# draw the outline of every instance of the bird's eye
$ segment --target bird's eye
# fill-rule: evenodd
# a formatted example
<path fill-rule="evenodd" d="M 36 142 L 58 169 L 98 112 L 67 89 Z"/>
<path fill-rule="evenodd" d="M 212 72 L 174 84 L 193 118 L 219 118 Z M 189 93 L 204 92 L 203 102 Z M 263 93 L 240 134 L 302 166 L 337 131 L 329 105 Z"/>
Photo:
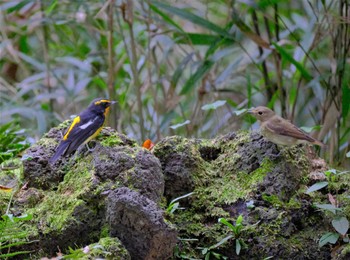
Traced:
<path fill-rule="evenodd" d="M 264 113 L 260 111 L 259 110 L 258 114 L 261 115 Z"/>

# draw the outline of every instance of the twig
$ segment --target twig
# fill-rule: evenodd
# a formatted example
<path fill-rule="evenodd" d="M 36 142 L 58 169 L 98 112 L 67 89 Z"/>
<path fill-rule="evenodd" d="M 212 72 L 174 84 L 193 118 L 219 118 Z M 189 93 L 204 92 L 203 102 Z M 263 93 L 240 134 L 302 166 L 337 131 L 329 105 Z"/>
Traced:
<path fill-rule="evenodd" d="M 137 66 L 137 57 L 136 46 L 133 29 L 133 4 L 132 0 L 127 0 L 127 3 L 122 5 L 121 7 L 123 19 L 127 24 L 129 29 L 130 39 L 130 52 L 127 52 L 129 56 L 131 69 L 133 76 L 133 80 L 136 90 L 137 101 L 139 118 L 139 123 L 141 138 L 141 140 L 145 140 L 145 134 L 144 121 L 142 103 L 141 94 L 141 84 L 138 73 Z M 127 46 L 126 42 L 124 40 L 125 46 L 126 47 Z"/>
<path fill-rule="evenodd" d="M 44 8 L 44 1 L 42 0 L 40 2 L 40 6 L 42 19 L 42 23 L 43 39 L 42 38 L 43 44 L 43 54 L 46 70 L 45 77 L 46 85 L 48 88 L 48 92 L 52 94 L 52 89 L 50 81 L 50 61 L 48 53 L 48 43 L 49 35 L 47 25 L 45 21 L 47 20 Z M 51 113 L 53 110 L 53 100 L 51 97 L 49 103 Z M 53 126 L 52 121 L 51 122 L 51 126 Z"/>
<path fill-rule="evenodd" d="M 107 82 L 109 98 L 112 100 L 116 100 L 117 96 L 115 90 L 114 92 L 115 78 L 115 74 L 114 70 L 115 66 L 115 54 L 113 50 L 114 43 L 113 34 L 114 30 L 113 32 L 114 15 L 113 17 L 114 6 L 115 0 L 111 0 L 109 1 L 108 12 L 108 33 L 107 31 L 108 39 L 108 82 Z M 110 116 L 110 125 L 114 128 L 116 128 L 118 123 L 117 120 L 117 110 L 119 109 L 112 109 L 112 116 Z M 116 108 L 118 107 L 118 104 L 115 104 Z"/>

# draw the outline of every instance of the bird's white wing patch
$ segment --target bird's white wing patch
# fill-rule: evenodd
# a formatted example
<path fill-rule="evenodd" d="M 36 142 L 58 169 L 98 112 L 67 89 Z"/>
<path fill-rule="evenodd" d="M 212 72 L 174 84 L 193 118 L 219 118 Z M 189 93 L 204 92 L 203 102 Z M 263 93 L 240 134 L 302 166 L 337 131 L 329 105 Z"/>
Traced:
<path fill-rule="evenodd" d="M 78 127 L 81 129 L 85 129 L 90 126 L 90 125 L 94 123 L 95 119 L 94 120 L 90 120 L 86 123 Z"/>

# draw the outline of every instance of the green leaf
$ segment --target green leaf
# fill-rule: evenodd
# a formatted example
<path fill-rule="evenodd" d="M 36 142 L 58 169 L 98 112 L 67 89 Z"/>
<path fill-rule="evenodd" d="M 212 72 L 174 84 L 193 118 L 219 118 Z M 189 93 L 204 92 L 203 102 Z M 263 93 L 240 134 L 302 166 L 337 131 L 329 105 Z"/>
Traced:
<path fill-rule="evenodd" d="M 233 111 L 233 113 L 237 115 L 238 116 L 239 116 L 246 113 L 248 110 L 249 109 L 241 109 L 239 110 Z"/>
<path fill-rule="evenodd" d="M 302 64 L 297 61 L 283 48 L 276 43 L 273 42 L 272 44 L 274 45 L 276 49 L 281 55 L 284 58 L 294 65 L 297 69 L 298 70 L 299 70 L 301 74 L 305 79 L 310 80 L 313 78 L 309 72 L 304 68 Z"/>
<path fill-rule="evenodd" d="M 319 243 L 319 247 L 321 247 L 328 243 L 335 244 L 339 238 L 339 234 L 331 232 L 325 234 L 320 238 Z"/>
<path fill-rule="evenodd" d="M 176 202 L 172 204 L 168 207 L 167 211 L 171 213 L 172 215 L 179 207 L 179 202 Z"/>
<path fill-rule="evenodd" d="M 209 250 L 214 249 L 225 243 L 227 241 L 233 237 L 233 235 L 228 235 L 230 236 L 227 236 L 219 241 L 219 242 L 209 247 Z"/>
<path fill-rule="evenodd" d="M 349 99 L 350 101 L 350 90 L 349 83 L 345 80 L 343 80 L 342 89 L 342 117 L 345 119 L 347 116 L 349 112 L 350 104 Z"/>
<path fill-rule="evenodd" d="M 167 15 L 160 10 L 155 6 L 152 4 L 150 4 L 150 6 L 151 10 L 152 10 L 163 18 L 164 21 L 173 26 L 177 29 L 182 32 L 184 32 L 181 26 L 180 26 L 175 22 Z"/>
<path fill-rule="evenodd" d="M 213 102 L 215 103 L 207 104 L 201 107 L 202 110 L 214 110 L 218 108 L 219 107 L 224 106 L 222 105 L 226 104 L 226 100 L 216 100 L 218 101 Z"/>
<path fill-rule="evenodd" d="M 25 0 L 23 1 L 8 1 L 6 4 L 2 5 L 0 10 L 7 10 L 8 13 L 15 12 L 13 11 L 18 11 L 27 4 L 32 2 L 32 0 Z"/>
<path fill-rule="evenodd" d="M 190 120 L 186 120 L 185 122 L 170 126 L 170 128 L 175 129 L 176 129 L 185 125 L 189 124 L 190 122 Z"/>
<path fill-rule="evenodd" d="M 2 254 L 1 253 L 0 258 L 8 259 L 8 258 L 23 254 L 28 254 L 34 251 L 17 251 L 12 253 Z M 19 245 L 25 244 L 26 243 L 23 243 Z"/>
<path fill-rule="evenodd" d="M 155 6 L 173 14 L 183 18 L 192 22 L 193 23 L 198 25 L 202 27 L 217 33 L 217 34 L 230 38 L 232 37 L 227 31 L 220 27 L 203 18 L 192 13 L 186 10 L 171 6 L 162 2 L 152 1 L 150 2 Z"/>
<path fill-rule="evenodd" d="M 170 204 L 171 204 L 181 199 L 191 196 L 191 195 L 195 193 L 193 192 L 189 192 L 191 193 L 188 193 L 179 197 L 176 198 L 171 201 Z"/>
<path fill-rule="evenodd" d="M 219 217 L 218 222 L 223 224 L 230 228 L 232 231 L 235 231 L 235 227 L 228 221 L 224 218 L 220 218 Z"/>
<path fill-rule="evenodd" d="M 194 54 L 193 53 L 188 55 L 181 61 L 181 62 L 177 67 L 172 77 L 170 82 L 171 88 L 173 88 L 175 89 L 179 79 L 184 71 L 184 70 L 187 65 L 192 59 Z"/>
<path fill-rule="evenodd" d="M 316 125 L 316 126 L 309 127 L 305 126 L 300 127 L 303 131 L 307 133 L 311 133 L 313 131 L 317 131 L 321 129 L 321 126 L 320 125 Z"/>
<path fill-rule="evenodd" d="M 241 250 L 241 245 L 239 239 L 236 239 L 236 254 L 239 255 Z"/>
<path fill-rule="evenodd" d="M 312 192 L 315 191 L 319 190 L 327 186 L 328 184 L 328 182 L 326 181 L 322 182 L 319 182 L 314 184 L 310 187 L 308 188 L 306 192 L 307 194 Z"/>
<path fill-rule="evenodd" d="M 240 214 L 236 221 L 236 225 L 240 225 L 241 224 L 243 220 L 243 216 L 241 215 Z"/>
<path fill-rule="evenodd" d="M 51 2 L 50 7 L 49 5 L 45 11 L 46 15 L 49 16 L 55 8 L 57 5 L 57 0 L 55 0 Z"/>
<path fill-rule="evenodd" d="M 332 220 L 332 224 L 336 231 L 342 235 L 344 236 L 347 232 L 349 228 L 349 221 L 344 217 L 338 217 Z"/>
<path fill-rule="evenodd" d="M 214 62 L 209 60 L 205 60 L 199 67 L 195 73 L 189 78 L 182 89 L 180 93 L 180 95 L 184 95 L 191 91 L 197 82 L 198 81 L 207 73 L 214 64 Z"/>
<path fill-rule="evenodd" d="M 235 14 L 235 12 L 232 16 L 234 24 L 240 29 L 243 34 L 245 34 L 245 35 L 259 46 L 263 47 L 264 48 L 270 49 L 270 44 L 267 42 L 256 33 L 250 29 L 250 28 L 243 20 L 239 18 L 238 14 Z"/>
<path fill-rule="evenodd" d="M 337 174 L 337 170 L 335 169 L 330 169 L 324 172 L 327 177 L 328 177 L 333 174 Z"/>
<path fill-rule="evenodd" d="M 221 40 L 220 36 L 212 35 L 208 34 L 192 33 L 174 33 L 173 35 L 173 39 L 177 39 L 174 41 L 178 44 L 187 44 L 191 43 L 193 45 L 211 45 L 220 40 Z M 231 40 L 227 40 L 229 41 L 225 41 L 225 44 L 231 44 L 234 42 Z"/>
<path fill-rule="evenodd" d="M 337 208 L 337 207 L 331 204 L 314 204 L 314 206 L 316 206 L 318 208 L 325 210 L 327 210 L 335 214 L 337 210 L 338 211 L 342 211 L 342 209 L 341 208 Z"/>

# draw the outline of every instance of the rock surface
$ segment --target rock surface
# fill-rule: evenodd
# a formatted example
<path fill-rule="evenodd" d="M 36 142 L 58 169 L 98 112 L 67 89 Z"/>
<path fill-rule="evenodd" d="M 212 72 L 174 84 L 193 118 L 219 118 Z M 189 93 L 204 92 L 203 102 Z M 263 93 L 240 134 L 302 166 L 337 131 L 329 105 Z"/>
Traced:
<path fill-rule="evenodd" d="M 41 254 L 56 255 L 58 248 L 66 251 L 69 247 L 84 246 L 97 241 L 104 236 L 123 238 L 123 244 L 130 253 L 134 251 L 135 236 L 130 237 L 126 235 L 133 231 L 128 222 L 119 223 L 122 232 L 112 228 L 116 226 L 111 219 L 121 212 L 114 213 L 110 211 L 112 200 L 108 195 L 120 191 L 120 187 L 127 187 L 131 195 L 130 200 L 119 201 L 114 204 L 125 207 L 123 218 L 130 220 L 144 220 L 149 225 L 143 230 L 151 233 L 144 233 L 141 227 L 139 231 L 139 242 L 144 242 L 140 246 L 138 253 L 145 256 L 160 255 L 165 259 L 172 256 L 172 251 L 176 243 L 176 231 L 168 226 L 163 219 L 163 212 L 158 205 L 164 193 L 164 179 L 159 160 L 147 150 L 137 146 L 135 142 L 109 128 L 104 128 L 91 153 L 83 148 L 80 154 L 61 158 L 53 165 L 48 164 L 48 160 L 52 155 L 61 135 L 61 127 L 53 129 L 47 134 L 35 145 L 26 151 L 25 158 L 29 158 L 24 162 L 24 180 L 27 184 L 27 189 L 20 192 L 17 197 L 18 205 L 34 216 L 32 221 L 27 226 L 33 240 L 37 240 L 37 242 L 27 245 L 27 249 L 41 252 Z M 170 238 L 168 242 L 158 243 L 165 235 Z M 149 209 L 144 208 L 145 202 Z M 138 259 L 133 252 L 134 259 Z"/>
<path fill-rule="evenodd" d="M 108 195 L 107 210 L 107 220 L 111 236 L 117 236 L 129 250 L 133 259 L 167 259 L 172 257 L 174 248 L 177 241 L 176 232 L 168 227 L 164 221 L 162 211 L 158 208 L 157 204 L 136 192 L 124 187 L 113 191 Z"/>
<path fill-rule="evenodd" d="M 36 250 L 33 256 L 44 255 L 55 256 L 58 247 L 66 254 L 69 247 L 85 247 L 90 244 L 120 241 L 113 252 L 116 259 L 147 259 L 192 258 L 201 259 L 221 256 L 230 259 L 261 259 L 269 257 L 276 259 L 331 259 L 330 246 L 318 247 L 318 240 L 324 234 L 332 231 L 331 218 L 315 208 L 313 203 L 328 200 L 326 191 L 306 195 L 306 188 L 325 177 L 322 173 L 326 168 L 321 159 L 311 155 L 304 146 L 281 148 L 265 140 L 259 133 L 251 132 L 230 133 L 210 140 L 200 139 L 189 139 L 177 136 L 166 137 L 155 145 L 152 152 L 140 147 L 132 140 L 106 127 L 95 143 L 93 153 L 85 149 L 75 157 L 62 158 L 54 165 L 47 164 L 61 136 L 62 129 L 67 126 L 67 122 L 47 133 L 35 146 L 27 150 L 24 163 L 24 179 L 28 188 L 19 192 L 14 202 L 17 212 L 33 214 L 33 218 L 26 228 L 37 242 L 29 244 L 27 249 Z M 346 216 L 350 217 L 350 207 L 346 204 L 350 182 L 346 174 L 339 177 L 339 184 L 335 181 L 329 184 L 328 190 L 337 194 L 336 200 Z M 222 217 L 234 225 L 239 215 L 243 216 L 243 229 L 236 234 L 227 226 L 217 221 Z M 350 248 L 340 244 L 335 259 L 345 259 Z M 240 255 L 236 254 L 236 240 L 241 244 Z M 217 243 L 229 235 L 232 236 L 221 243 Z"/>

